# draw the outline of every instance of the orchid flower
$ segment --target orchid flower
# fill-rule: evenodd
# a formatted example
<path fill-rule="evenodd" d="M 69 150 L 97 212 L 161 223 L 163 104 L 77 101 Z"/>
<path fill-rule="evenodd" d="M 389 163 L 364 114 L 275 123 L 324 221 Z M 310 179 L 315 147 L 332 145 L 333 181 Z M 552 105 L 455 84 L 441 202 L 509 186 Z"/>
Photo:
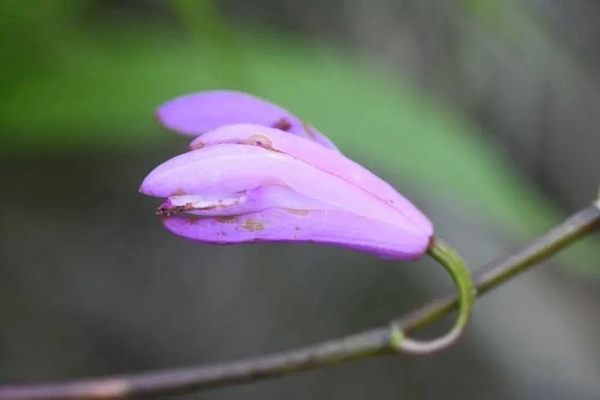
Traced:
<path fill-rule="evenodd" d="M 156 117 L 162 125 L 171 130 L 190 136 L 197 136 L 225 125 L 244 123 L 250 123 L 272 127 L 315 141 L 327 147 L 337 150 L 334 144 L 324 135 L 315 128 L 303 122 L 288 111 L 276 105 L 248 94 L 235 91 L 222 90 L 196 93 L 179 97 L 164 104 L 156 112 Z"/>
<path fill-rule="evenodd" d="M 329 139 L 283 108 L 244 93 L 228 91 L 214 91 L 184 96 L 168 102 L 157 110 L 157 118 L 167 128 L 195 137 L 190 146 L 191 150 L 175 157 L 156 167 L 144 180 L 140 189 L 142 193 L 164 199 L 157 212 L 166 228 L 175 234 L 198 242 L 220 244 L 234 244 L 254 242 L 312 242 L 339 246 L 370 253 L 387 259 L 414 260 L 428 252 L 449 270 L 460 291 L 461 311 L 454 329 L 444 337 L 430 342 L 402 339 L 400 348 L 406 352 L 425 353 L 444 347 L 456 340 L 468 321 L 474 297 L 473 285 L 463 264 L 451 249 L 433 237 L 433 225 L 425 215 L 387 183 L 360 165 L 341 154 Z"/>

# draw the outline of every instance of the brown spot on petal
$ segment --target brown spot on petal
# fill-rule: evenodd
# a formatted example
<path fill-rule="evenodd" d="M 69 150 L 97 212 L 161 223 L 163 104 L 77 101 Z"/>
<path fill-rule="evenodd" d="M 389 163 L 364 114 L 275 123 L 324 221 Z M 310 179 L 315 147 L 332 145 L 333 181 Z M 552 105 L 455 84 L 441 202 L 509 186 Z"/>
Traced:
<path fill-rule="evenodd" d="M 223 216 L 215 218 L 216 221 L 222 223 L 230 224 L 234 224 L 238 222 L 239 216 L 235 215 L 231 215 L 233 216 Z"/>
<path fill-rule="evenodd" d="M 273 123 L 272 127 L 278 129 L 285 131 L 289 131 L 290 130 L 292 126 L 291 122 L 287 119 L 286 118 L 282 118 L 274 124 Z"/>
<path fill-rule="evenodd" d="M 303 123 L 303 127 L 305 131 L 310 139 L 315 140 L 317 139 L 316 135 L 313 129 L 311 126 L 305 123 Z"/>
<path fill-rule="evenodd" d="M 311 213 L 311 210 L 307 210 L 295 209 L 286 208 L 285 211 L 290 214 L 302 216 L 305 216 Z"/>
<path fill-rule="evenodd" d="M 193 210 L 194 208 L 192 203 L 186 203 L 185 205 L 179 206 L 164 207 L 164 206 L 159 207 L 156 211 L 155 214 L 162 217 L 169 217 L 177 214 L 183 212 Z"/>
<path fill-rule="evenodd" d="M 247 139 L 239 143 L 262 147 L 268 149 L 272 149 L 272 143 L 270 139 L 266 136 L 261 134 L 256 134 L 252 135 Z"/>
<path fill-rule="evenodd" d="M 256 220 L 249 219 L 244 222 L 243 227 L 246 230 L 252 232 L 261 231 L 265 229 L 265 224 L 261 222 Z"/>
<path fill-rule="evenodd" d="M 179 188 L 180 189 L 177 189 L 173 192 L 172 192 L 171 196 L 176 196 L 185 195 L 186 193 L 183 189 Z"/>
<path fill-rule="evenodd" d="M 205 145 L 205 143 L 198 141 L 199 142 L 195 142 L 191 148 L 193 150 L 195 150 L 203 148 Z"/>
<path fill-rule="evenodd" d="M 186 211 L 194 210 L 201 211 L 214 210 L 216 209 L 232 207 L 238 205 L 240 201 L 240 199 L 236 199 L 235 201 L 231 202 L 226 202 L 223 200 L 217 200 L 217 202 L 216 203 L 201 207 L 196 206 L 188 209 L 183 211 Z M 191 206 L 191 203 L 187 204 L 185 205 L 187 206 Z"/>

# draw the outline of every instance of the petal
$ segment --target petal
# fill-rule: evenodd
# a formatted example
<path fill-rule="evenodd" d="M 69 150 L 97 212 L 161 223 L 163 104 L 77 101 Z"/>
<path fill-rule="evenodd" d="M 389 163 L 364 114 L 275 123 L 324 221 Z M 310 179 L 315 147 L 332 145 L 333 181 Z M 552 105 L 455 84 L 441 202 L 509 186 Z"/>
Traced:
<path fill-rule="evenodd" d="M 218 144 L 229 143 L 248 144 L 262 147 L 269 150 L 284 153 L 359 187 L 391 206 L 429 234 L 433 231 L 433 227 L 428 218 L 424 215 L 408 200 L 402 196 L 390 185 L 357 163 L 339 153 L 335 153 L 310 141 L 297 136 L 289 135 L 279 130 L 250 124 L 241 124 L 222 127 L 207 133 L 195 139 L 190 146 L 194 148 L 201 148 Z"/>
<path fill-rule="evenodd" d="M 219 144 L 182 154 L 160 165 L 146 177 L 139 190 L 146 194 L 159 197 L 187 194 L 201 194 L 207 196 L 218 194 L 234 194 L 265 186 L 280 186 L 289 188 L 297 193 L 336 208 L 369 218 L 393 224 L 417 235 L 429 237 L 431 233 L 428 225 L 417 224 L 389 204 L 379 200 L 366 191 L 354 184 L 283 153 L 251 145 L 229 144 Z M 329 155 L 336 155 L 329 150 Z"/>
<path fill-rule="evenodd" d="M 272 103 L 242 92 L 221 90 L 196 93 L 179 97 L 164 104 L 157 109 L 156 115 L 160 123 L 167 128 L 186 135 L 197 136 L 221 126 L 242 123 L 251 123 L 275 128 L 313 140 L 322 145 L 332 149 L 337 150 L 331 141 L 314 128 L 305 124 L 298 118 L 286 110 Z"/>
<path fill-rule="evenodd" d="M 255 242 L 310 242 L 336 245 L 374 254 L 386 258 L 409 260 L 416 259 L 426 251 L 430 237 L 409 234 L 399 227 L 391 224 L 362 217 L 344 211 L 318 210 L 269 209 L 254 213 L 236 216 L 209 218 L 185 218 L 177 216 L 162 219 L 167 229 L 176 234 L 195 241 L 216 244 L 233 244 Z"/>
<path fill-rule="evenodd" d="M 184 213 L 196 216 L 224 216 L 244 214 L 260 211 L 271 208 L 278 208 L 294 210 L 315 210 L 336 209 L 334 207 L 302 195 L 286 187 L 278 186 L 263 186 L 231 195 L 178 195 L 169 197 L 161 206 L 157 212 L 158 215 L 167 216 Z"/>

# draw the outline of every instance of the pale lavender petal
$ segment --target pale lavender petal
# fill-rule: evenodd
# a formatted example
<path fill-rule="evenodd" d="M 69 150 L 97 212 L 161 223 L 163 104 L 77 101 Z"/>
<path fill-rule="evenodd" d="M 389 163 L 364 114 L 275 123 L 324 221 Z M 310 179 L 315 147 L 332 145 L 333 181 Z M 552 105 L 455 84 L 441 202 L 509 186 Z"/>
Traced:
<path fill-rule="evenodd" d="M 184 213 L 195 216 L 225 216 L 251 213 L 271 208 L 278 208 L 294 210 L 318 210 L 337 209 L 335 207 L 302 195 L 286 187 L 278 186 L 261 186 L 254 189 L 232 194 L 212 195 L 178 195 L 172 196 L 165 200 L 157 212 L 158 215 L 167 216 Z"/>
<path fill-rule="evenodd" d="M 163 218 L 164 225 L 173 233 L 195 241 L 219 244 L 227 244 L 257 242 L 310 242 L 336 245 L 374 254 L 387 258 L 409 260 L 418 258 L 427 250 L 430 237 L 407 234 L 401 227 L 363 217 L 344 211 L 318 210 L 269 209 L 253 213 L 235 216 L 190 218 L 176 216 Z"/>
<path fill-rule="evenodd" d="M 281 152 L 256 146 L 235 144 L 218 144 L 183 154 L 168 161 L 159 166 L 146 177 L 140 189 L 145 194 L 164 198 L 176 195 L 199 193 L 208 196 L 227 194 L 227 197 L 263 186 L 280 186 L 289 188 L 297 193 L 339 209 L 368 218 L 389 223 L 401 227 L 408 233 L 426 237 L 431 236 L 430 225 L 416 223 L 388 203 L 381 201 L 362 188 L 343 179 Z M 329 151 L 329 156 L 343 157 L 333 152 Z"/>
<path fill-rule="evenodd" d="M 278 130 L 250 124 L 240 124 L 222 127 L 207 133 L 195 139 L 190 146 L 194 148 L 207 148 L 214 145 L 227 143 L 234 144 L 246 144 L 262 147 L 268 150 L 284 153 L 343 180 L 360 188 L 394 208 L 415 224 L 421 226 L 423 230 L 431 234 L 433 227 L 429 219 L 420 212 L 412 203 L 402 196 L 390 185 L 357 163 L 338 153 L 333 152 L 308 140 L 287 134 Z"/>
<path fill-rule="evenodd" d="M 186 135 L 197 136 L 222 126 L 243 123 L 251 123 L 276 128 L 303 137 L 310 139 L 326 147 L 337 150 L 332 142 L 314 128 L 304 123 L 298 118 L 285 109 L 260 98 L 242 92 L 221 90 L 195 93 L 179 97 L 164 104 L 157 109 L 156 115 L 160 123 L 167 128 Z"/>

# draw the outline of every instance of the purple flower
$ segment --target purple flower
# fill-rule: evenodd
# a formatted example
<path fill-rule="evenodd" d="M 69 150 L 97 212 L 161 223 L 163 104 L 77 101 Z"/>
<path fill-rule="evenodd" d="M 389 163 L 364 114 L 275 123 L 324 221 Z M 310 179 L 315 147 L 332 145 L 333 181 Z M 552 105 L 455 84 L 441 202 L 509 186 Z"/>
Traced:
<path fill-rule="evenodd" d="M 337 150 L 334 144 L 325 136 L 313 127 L 303 122 L 288 111 L 276 105 L 251 95 L 236 91 L 221 90 L 217 91 L 209 91 L 182 96 L 170 101 L 158 108 L 156 115 L 160 123 L 171 130 L 190 136 L 197 136 L 222 126 L 234 124 L 247 123 L 257 124 L 279 129 L 317 142 L 327 147 Z"/>
<path fill-rule="evenodd" d="M 393 259 L 415 259 L 427 251 L 433 232 L 432 224 L 421 212 L 389 185 L 366 169 L 339 153 L 326 137 L 314 131 L 307 133 L 306 125 L 288 112 L 263 100 L 236 92 L 210 92 L 181 97 L 162 106 L 157 113 L 161 122 L 171 129 L 198 136 L 191 144 L 193 150 L 170 159 L 152 171 L 144 180 L 139 191 L 165 199 L 157 211 L 166 227 L 174 233 L 199 242 L 226 244 L 254 242 L 315 242 L 347 247 Z M 277 121 L 285 121 L 285 126 L 278 125 Z"/>
<path fill-rule="evenodd" d="M 287 111 L 275 105 L 244 93 L 225 91 L 216 91 L 180 97 L 160 107 L 156 113 L 160 122 L 168 128 L 196 137 L 189 146 L 193 150 L 170 159 L 156 168 L 145 178 L 139 190 L 143 193 L 165 199 L 157 211 L 167 229 L 186 238 L 204 243 L 231 244 L 254 242 L 312 242 L 342 246 L 392 259 L 415 259 L 427 252 L 449 272 L 459 291 L 459 310 L 457 319 L 451 330 L 440 338 L 424 342 L 408 338 L 402 330 L 393 326 L 392 339 L 396 350 L 412 354 L 427 354 L 446 348 L 459 338 L 470 318 L 476 291 L 465 264 L 453 249 L 433 236 L 433 225 L 419 210 L 384 181 L 340 153 L 331 141 Z"/>

